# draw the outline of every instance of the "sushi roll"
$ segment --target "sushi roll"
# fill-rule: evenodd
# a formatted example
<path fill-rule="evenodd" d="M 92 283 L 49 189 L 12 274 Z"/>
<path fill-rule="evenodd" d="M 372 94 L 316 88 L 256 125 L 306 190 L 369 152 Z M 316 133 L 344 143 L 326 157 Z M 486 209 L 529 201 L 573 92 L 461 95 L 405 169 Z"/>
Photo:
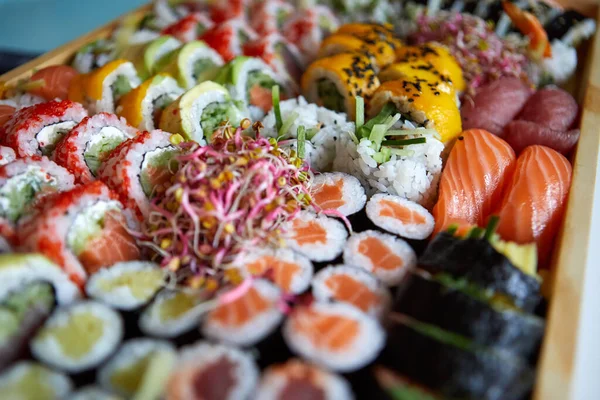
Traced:
<path fill-rule="evenodd" d="M 341 254 L 348 238 L 348 234 L 343 224 L 337 220 L 321 215 L 316 215 L 308 211 L 301 211 L 295 218 L 284 227 L 286 243 L 292 249 L 302 254 L 311 260 L 317 262 L 325 262 L 332 261 Z"/>
<path fill-rule="evenodd" d="M 78 186 L 69 191 L 60 193 L 43 202 L 32 217 L 22 224 L 18 232 L 18 240 L 23 250 L 41 253 L 61 266 L 75 283 L 82 286 L 89 275 L 103 267 L 112 265 L 119 261 L 140 259 L 140 252 L 133 238 L 127 230 L 123 207 L 106 185 L 98 181 L 89 184 Z"/>
<path fill-rule="evenodd" d="M 284 316 L 278 305 L 282 293 L 274 284 L 262 279 L 253 280 L 250 287 L 239 297 L 231 302 L 218 304 L 216 308 L 208 312 L 203 321 L 201 331 L 207 337 L 213 340 L 236 346 L 251 346 L 257 344 L 275 331 L 282 321 Z"/>
<path fill-rule="evenodd" d="M 99 303 L 91 301 L 83 301 L 71 306 L 57 309 L 38 332 L 30 344 L 31 350 L 34 357 L 61 370 L 71 373 L 79 373 L 96 367 L 103 363 L 109 356 L 115 352 L 123 337 L 123 322 L 119 314 L 110 308 Z"/>
<path fill-rule="evenodd" d="M 225 62 L 233 60 L 236 56 L 241 55 L 244 44 L 250 41 L 255 40 L 258 36 L 248 25 L 242 18 L 237 19 L 232 19 L 217 25 L 211 29 L 204 32 L 200 37 L 201 40 L 217 51 Z"/>
<path fill-rule="evenodd" d="M 211 18 L 217 25 L 231 20 L 241 20 L 245 19 L 249 12 L 251 6 L 252 0 L 225 0 L 213 3 L 209 6 Z"/>
<path fill-rule="evenodd" d="M 313 5 L 312 7 L 299 10 L 290 18 L 286 22 L 283 26 L 282 31 L 287 40 L 295 45 L 306 56 L 308 60 L 315 60 L 322 40 L 337 30 L 340 24 L 338 19 L 327 6 L 319 5 Z"/>
<path fill-rule="evenodd" d="M 372 362 L 383 348 L 385 341 L 385 332 L 376 319 L 368 316 L 352 305 L 341 303 L 314 303 L 309 306 L 297 307 L 287 319 L 283 330 L 284 338 L 293 351 L 307 360 L 329 370 L 340 372 L 350 372 L 358 370 Z"/>
<path fill-rule="evenodd" d="M 313 206 L 317 211 L 334 210 L 345 216 L 355 214 L 363 209 L 367 200 L 365 191 L 358 179 L 351 175 L 339 172 L 317 174 L 312 181 L 312 186 L 310 190 Z"/>
<path fill-rule="evenodd" d="M 150 262 L 140 261 L 133 261 L 129 262 L 121 262 L 107 268 L 101 269 L 91 276 L 86 285 L 86 292 L 89 297 L 102 302 L 116 309 L 128 311 L 137 309 L 148 303 L 165 284 L 166 275 L 166 271 L 162 269 L 156 264 Z"/>
<path fill-rule="evenodd" d="M 247 353 L 235 348 L 204 342 L 198 342 L 193 345 L 187 346 L 182 349 L 175 368 L 169 378 L 166 390 L 166 398 L 173 400 L 199 399 L 212 400 L 246 400 L 252 397 L 259 378 L 258 369 L 252 357 Z"/>
<path fill-rule="evenodd" d="M 99 167 L 108 154 L 120 144 L 126 140 L 132 138 L 138 134 L 138 130 L 127 123 L 125 119 L 117 117 L 116 115 L 102 112 L 91 117 L 87 117 L 74 127 L 57 146 L 53 156 L 54 161 L 73 173 L 79 183 L 88 183 L 93 181 L 97 175 Z"/>
<path fill-rule="evenodd" d="M 183 135 L 188 140 L 192 140 L 202 144 L 210 141 L 214 132 L 223 121 L 227 121 L 233 126 L 238 126 L 241 120 L 246 116 L 244 112 L 238 108 L 227 89 L 213 81 L 205 81 L 186 92 L 164 110 L 159 125 L 162 130 Z"/>
<path fill-rule="evenodd" d="M 159 62 L 163 57 L 168 57 L 170 53 L 174 51 L 180 47 L 182 43 L 173 37 L 168 35 L 163 35 L 147 44 L 144 44 L 133 46 L 125 50 L 123 57 L 133 61 L 137 71 L 138 75 L 141 80 L 146 80 L 156 73 Z"/>
<path fill-rule="evenodd" d="M 313 274 L 313 265 L 309 259 L 288 249 L 274 249 L 270 248 L 258 249 L 253 249 L 249 254 L 243 258 L 240 268 L 245 276 L 266 276 L 276 284 L 284 293 L 299 294 L 305 291 L 310 285 Z"/>
<path fill-rule="evenodd" d="M 233 100 L 243 105 L 248 110 L 252 120 L 260 120 L 272 107 L 272 88 L 276 85 L 280 87 L 284 97 L 288 97 L 291 93 L 286 84 L 271 68 L 259 58 L 255 58 L 243 56 L 238 56 L 221 69 L 219 73 L 215 78 L 215 82 L 219 83 L 228 89 Z"/>
<path fill-rule="evenodd" d="M 193 41 L 200 36 L 206 31 L 214 27 L 214 23 L 210 18 L 208 14 L 204 12 L 193 12 L 173 23 L 162 30 L 161 35 L 169 35 L 183 43 L 187 43 Z"/>
<path fill-rule="evenodd" d="M 151 368 L 153 360 L 161 360 L 162 384 L 154 383 L 156 386 L 163 387 L 170 372 L 175 363 L 176 355 L 175 347 L 169 342 L 144 338 L 139 338 L 127 341 L 120 347 L 118 353 L 113 357 L 104 365 L 100 369 L 98 373 L 98 381 L 103 388 L 112 393 L 115 393 L 126 398 L 134 398 L 134 395 L 141 389 L 147 374 Z M 154 375 L 154 379 L 158 378 Z"/>
<path fill-rule="evenodd" d="M 377 227 L 405 238 L 421 240 L 430 236 L 433 231 L 435 225 L 434 218 L 426 208 L 416 203 L 398 196 L 387 194 L 376 194 L 369 199 L 366 208 L 366 213 L 368 217 Z"/>
<path fill-rule="evenodd" d="M 416 254 L 409 244 L 403 240 L 395 236 L 371 230 L 358 233 L 353 234 L 349 239 L 344 249 L 343 256 L 344 263 L 362 268 L 372 273 L 383 282 L 386 286 L 395 286 L 399 284 L 406 272 L 415 267 L 417 260 Z"/>
<path fill-rule="evenodd" d="M 361 268 L 345 265 L 338 265 L 336 266 L 328 266 L 317 273 L 313 279 L 312 284 L 312 293 L 316 301 L 321 302 L 340 302 L 352 305 L 369 315 L 381 318 L 388 309 L 391 301 L 391 296 L 389 290 L 372 274 Z"/>
<path fill-rule="evenodd" d="M 259 57 L 287 81 L 298 85 L 307 62 L 306 58 L 300 51 L 297 46 L 286 40 L 284 36 L 277 32 L 273 32 L 269 34 L 246 43 L 243 48 L 243 54 L 252 57 Z"/>
<path fill-rule="evenodd" d="M 177 165 L 175 159 L 180 151 L 170 142 L 171 134 L 160 130 L 156 130 L 149 132 L 144 132 L 122 143 L 104 160 L 98 172 L 98 178 L 104 182 L 117 193 L 121 201 L 128 208 L 135 211 L 138 217 L 147 216 L 150 210 L 150 200 L 158 191 L 166 189 L 165 185 L 170 184 L 170 179 Z"/>
<path fill-rule="evenodd" d="M 350 385 L 343 377 L 297 359 L 293 359 L 283 364 L 272 365 L 264 371 L 255 395 L 255 400 L 285 400 L 295 396 L 304 399 L 309 399 L 318 398 L 324 400 L 352 400 L 354 397 Z"/>
<path fill-rule="evenodd" d="M 567 10 L 562 13 L 549 20 L 544 26 L 549 41 L 559 40 L 562 43 L 568 46 L 575 47 L 583 41 L 590 38 L 595 33 L 596 25 L 594 19 L 588 18 L 574 10 Z"/>
<path fill-rule="evenodd" d="M 160 120 L 163 110 L 182 94 L 185 91 L 179 87 L 177 81 L 173 78 L 166 74 L 157 74 L 146 81 L 121 98 L 116 109 L 117 114 L 123 117 L 134 126 L 143 131 L 151 131 L 158 128 Z"/>
<path fill-rule="evenodd" d="M 75 55 L 72 65 L 79 73 L 86 74 L 103 66 L 109 62 L 115 59 L 116 53 L 116 47 L 114 41 L 107 39 L 99 39 L 80 48 Z"/>
<path fill-rule="evenodd" d="M 125 400 L 121 397 L 116 395 L 101 389 L 101 388 L 92 385 L 84 387 L 70 394 L 70 400 Z"/>
<path fill-rule="evenodd" d="M 0 398 L 5 399 L 18 400 L 41 399 L 63 399 L 68 397 L 73 388 L 73 384 L 67 375 L 52 370 L 35 362 L 28 361 L 24 361 L 13 365 L 11 368 L 3 372 L 0 376 Z"/>
<path fill-rule="evenodd" d="M 362 96 L 369 97 L 380 85 L 373 65 L 368 57 L 360 54 L 342 53 L 336 55 L 319 59 L 313 62 L 302 76 L 302 91 L 307 100 L 334 111 L 346 113 L 351 120 L 355 118 L 355 96 Z"/>
<path fill-rule="evenodd" d="M 158 28 L 164 28 L 174 23 L 188 15 L 191 11 L 189 5 L 181 1 L 160 0 L 153 1 L 152 13 L 155 17 L 155 23 Z"/>
<path fill-rule="evenodd" d="M 397 374 L 393 370 L 378 365 L 374 369 L 373 375 L 378 386 L 382 388 L 387 394 L 389 398 L 395 398 L 399 400 L 409 400 L 413 398 L 420 400 L 442 400 L 443 398 L 440 394 L 433 391 L 429 388 L 414 382 L 404 376 Z"/>
<path fill-rule="evenodd" d="M 214 78 L 218 71 L 219 67 L 223 66 L 224 62 L 220 55 L 214 50 L 201 41 L 195 40 L 184 45 L 163 59 L 158 67 L 160 72 L 169 74 L 177 79 L 178 85 L 187 90 L 191 89 L 200 83 Z"/>
<path fill-rule="evenodd" d="M 10 163 L 16 159 L 16 154 L 14 150 L 12 148 L 0 145 L 0 167 Z"/>
<path fill-rule="evenodd" d="M 286 20 L 292 16 L 295 11 L 293 5 L 286 1 L 280 0 L 264 0 L 266 1 L 255 2 L 251 7 L 249 11 L 250 23 L 251 28 L 259 35 L 262 36 L 267 35 L 273 32 L 281 31 Z"/>
<path fill-rule="evenodd" d="M 87 112 L 82 105 L 66 100 L 61 101 L 51 101 L 23 108 L 14 113 L 10 120 L 3 127 L 3 140 L 5 145 L 12 148 L 18 157 L 51 155 L 60 139 L 85 117 L 87 116 Z"/>

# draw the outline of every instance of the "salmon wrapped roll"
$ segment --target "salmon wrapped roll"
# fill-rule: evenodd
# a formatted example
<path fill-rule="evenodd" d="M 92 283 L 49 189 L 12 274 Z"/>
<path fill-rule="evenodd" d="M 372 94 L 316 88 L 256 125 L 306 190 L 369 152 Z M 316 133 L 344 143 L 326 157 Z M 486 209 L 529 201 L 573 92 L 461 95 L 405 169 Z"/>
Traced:
<path fill-rule="evenodd" d="M 337 112 L 345 112 L 352 120 L 355 116 L 355 96 L 362 96 L 369 97 L 380 85 L 373 65 L 367 56 L 358 54 L 343 53 L 317 60 L 310 65 L 302 77 L 302 91 L 307 100 Z"/>
<path fill-rule="evenodd" d="M 214 27 L 214 23 L 210 18 L 208 14 L 203 12 L 194 12 L 163 29 L 161 33 L 163 35 L 169 35 L 184 43 L 191 42 L 208 30 Z"/>
<path fill-rule="evenodd" d="M 446 93 L 437 90 L 435 84 L 422 81 L 418 78 L 384 82 L 373 95 L 369 105 L 369 113 L 371 117 L 378 115 L 388 103 L 392 103 L 405 119 L 411 121 L 415 126 L 430 129 L 435 129 L 441 137 L 441 141 L 445 144 L 451 143 L 462 131 L 462 124 L 459 110 L 454 97 Z"/>
<path fill-rule="evenodd" d="M 255 40 L 258 36 L 247 24 L 243 19 L 233 19 L 216 26 L 205 32 L 200 38 L 219 53 L 226 62 L 230 61 L 236 56 L 241 55 L 244 44 L 251 40 Z"/>
<path fill-rule="evenodd" d="M 178 85 L 175 79 L 166 74 L 158 74 L 146 81 L 126 95 L 122 97 L 116 110 L 118 115 L 124 117 L 130 124 L 139 129 L 145 131 L 150 131 L 158 128 L 159 123 L 163 110 L 184 92 Z"/>

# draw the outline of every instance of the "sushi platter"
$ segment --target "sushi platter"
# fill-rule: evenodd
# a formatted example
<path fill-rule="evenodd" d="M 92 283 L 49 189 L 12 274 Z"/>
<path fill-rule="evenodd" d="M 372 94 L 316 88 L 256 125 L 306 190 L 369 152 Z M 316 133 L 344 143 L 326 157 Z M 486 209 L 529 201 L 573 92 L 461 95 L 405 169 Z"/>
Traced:
<path fill-rule="evenodd" d="M 593 267 L 591 229 L 600 142 L 600 9 L 596 18 L 549 0 L 364 1 L 234 0 L 157 0 L 0 77 L 0 399 L 209 399 L 256 400 L 279 399 L 502 400 L 575 398 L 575 368 L 587 268 Z"/>

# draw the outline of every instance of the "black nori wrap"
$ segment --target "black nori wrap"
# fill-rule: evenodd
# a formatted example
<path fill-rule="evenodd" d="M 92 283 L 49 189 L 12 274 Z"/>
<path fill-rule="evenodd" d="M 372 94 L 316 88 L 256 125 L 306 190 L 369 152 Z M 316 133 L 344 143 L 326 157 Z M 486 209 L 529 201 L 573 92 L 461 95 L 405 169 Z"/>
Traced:
<path fill-rule="evenodd" d="M 457 238 L 444 232 L 437 235 L 431 242 L 419 259 L 419 267 L 433 274 L 444 272 L 456 277 L 462 277 L 483 288 L 507 295 L 513 300 L 516 306 L 527 312 L 532 312 L 541 300 L 540 291 L 540 282 L 536 278 L 525 273 L 515 266 L 503 255 L 495 250 L 487 239 Z"/>
<path fill-rule="evenodd" d="M 428 323 L 464 336 L 483 346 L 504 350 L 508 352 L 534 361 L 544 333 L 545 324 L 544 320 L 536 316 L 523 313 L 517 310 L 496 308 L 473 296 L 424 276 L 428 273 L 415 271 L 406 275 L 399 287 L 393 310 L 411 317 L 422 322 Z"/>
<path fill-rule="evenodd" d="M 569 30 L 586 19 L 586 17 L 576 11 L 572 10 L 568 10 L 563 13 L 555 17 L 545 24 L 544 28 L 548 36 L 549 41 L 556 39 L 560 40 L 566 35 Z"/>
<path fill-rule="evenodd" d="M 444 398 L 478 400 L 520 400 L 531 390 L 534 379 L 534 373 L 528 366 L 526 362 L 503 352 L 488 349 L 471 344 L 467 341 L 461 345 L 457 345 L 450 340 L 442 340 L 417 328 L 424 325 L 399 314 L 395 313 L 396 317 L 388 329 L 388 344 L 381 357 L 382 364 L 405 376 L 442 394 Z"/>

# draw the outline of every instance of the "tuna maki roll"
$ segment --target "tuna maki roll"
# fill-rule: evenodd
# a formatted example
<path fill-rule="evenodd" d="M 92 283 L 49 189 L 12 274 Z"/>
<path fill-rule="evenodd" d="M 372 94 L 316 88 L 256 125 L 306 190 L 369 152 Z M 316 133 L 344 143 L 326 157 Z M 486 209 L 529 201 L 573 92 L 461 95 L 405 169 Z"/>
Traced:
<path fill-rule="evenodd" d="M 62 399 L 67 398 L 72 389 L 73 385 L 71 381 L 66 375 L 52 370 L 35 362 L 25 361 L 14 365 L 0 375 L 0 398 L 14 400 L 47 399 Z"/>

